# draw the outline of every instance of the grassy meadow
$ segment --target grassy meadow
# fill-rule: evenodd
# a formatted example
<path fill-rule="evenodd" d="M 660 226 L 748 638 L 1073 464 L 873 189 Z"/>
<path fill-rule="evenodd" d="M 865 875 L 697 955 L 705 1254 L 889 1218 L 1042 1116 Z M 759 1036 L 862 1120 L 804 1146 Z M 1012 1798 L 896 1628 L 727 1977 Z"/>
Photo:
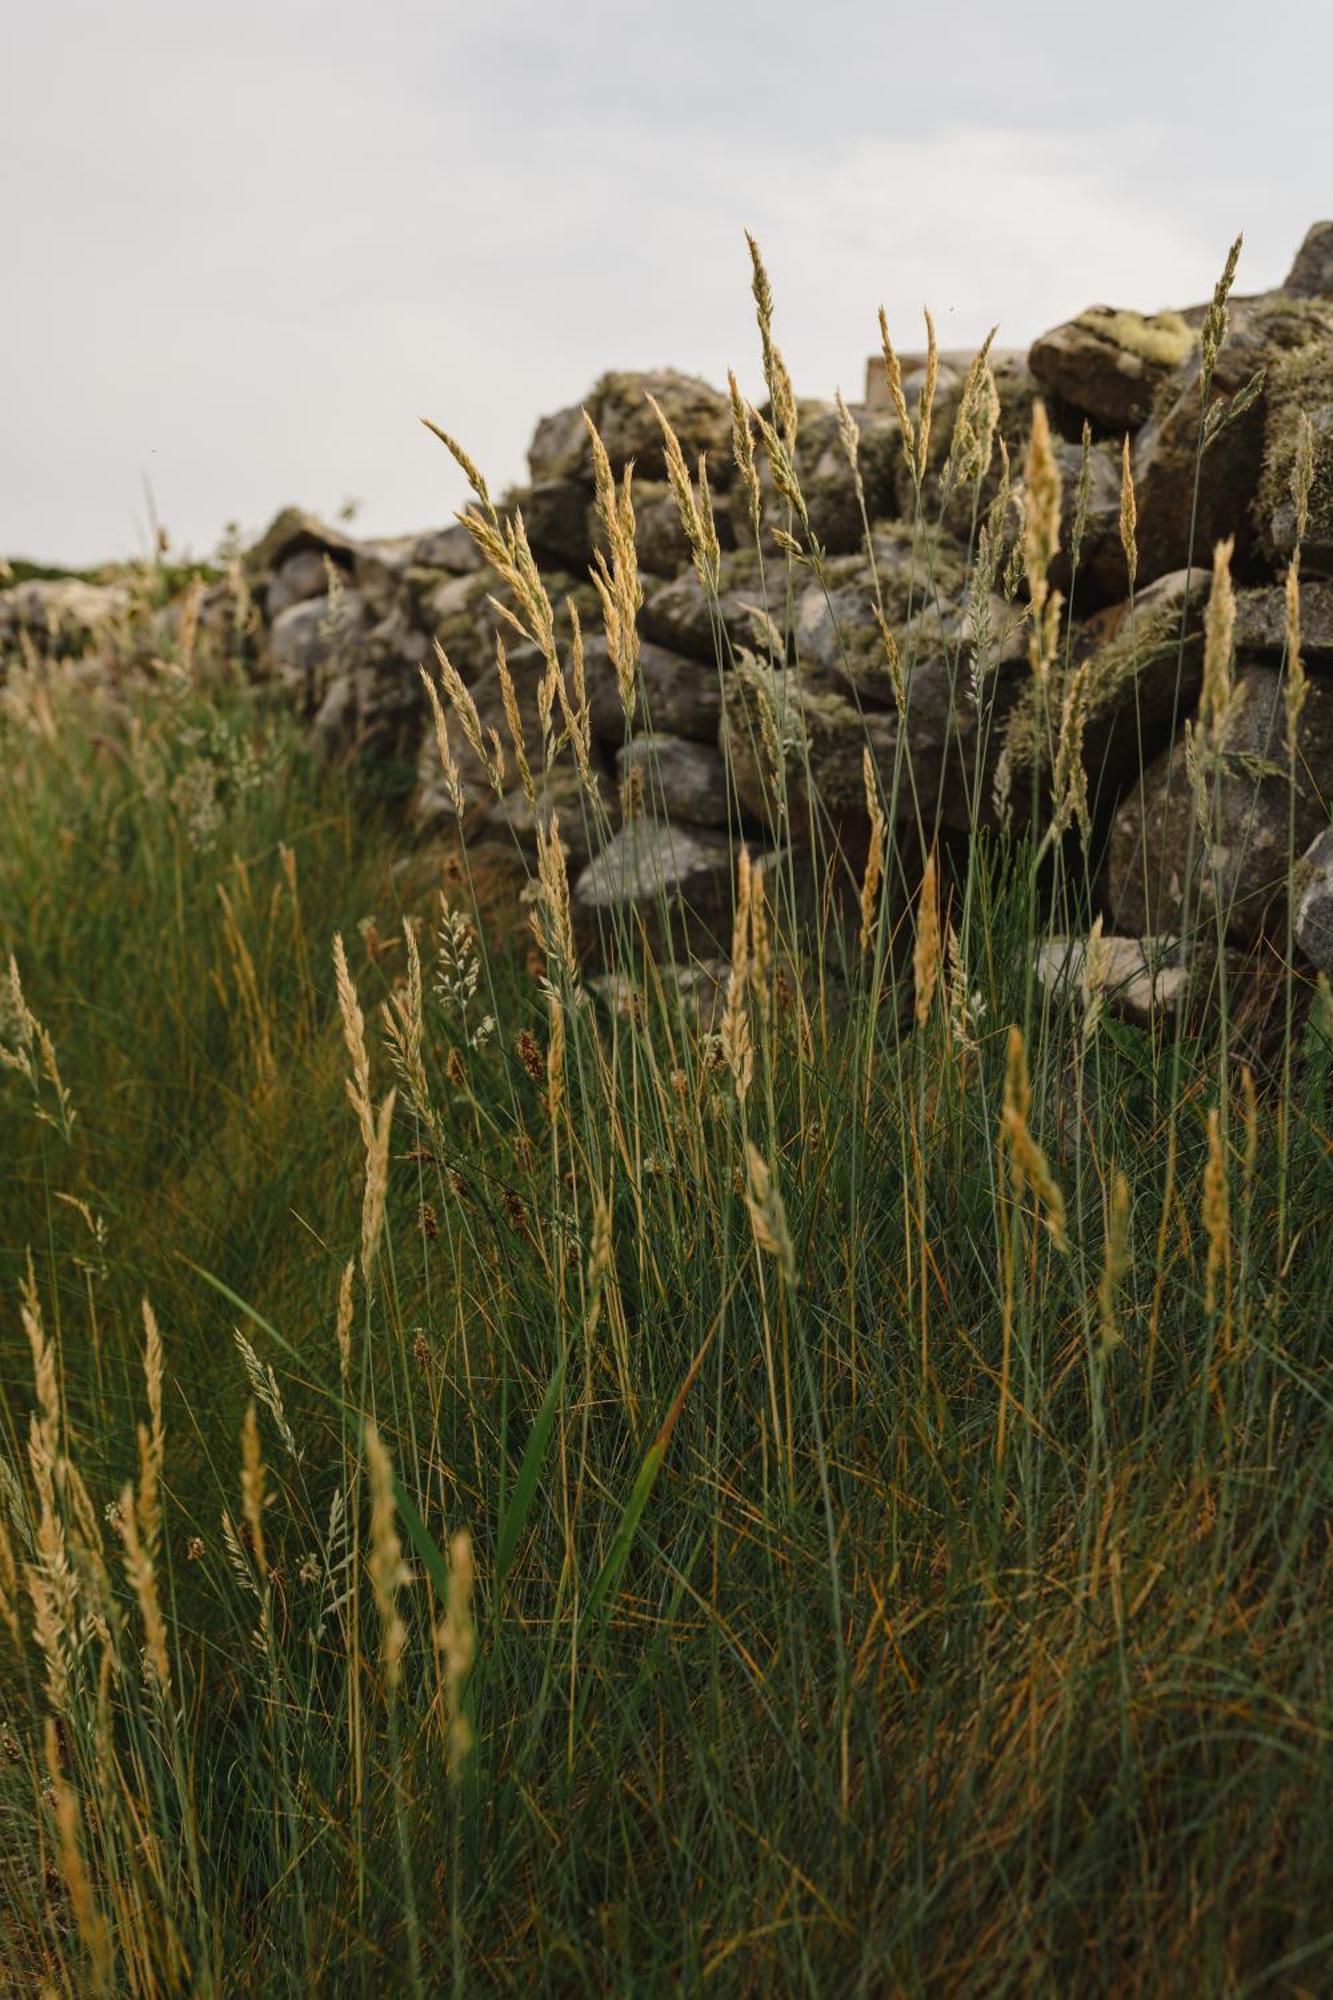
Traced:
<path fill-rule="evenodd" d="M 869 851 L 850 858 L 813 806 L 763 866 L 738 843 L 730 974 L 710 1016 L 669 976 L 664 935 L 608 919 L 601 955 L 624 976 L 617 1007 L 595 994 L 575 939 L 556 836 L 505 862 L 462 841 L 422 847 L 361 766 L 315 760 L 277 703 L 224 675 L 176 673 L 106 711 L 73 680 L 13 661 L 0 725 L 0 1988 L 16 1994 L 1320 1994 L 1333 1978 L 1333 1447 L 1327 1329 L 1333 1309 L 1333 1002 L 1289 958 L 1264 1033 L 1248 1033 L 1217 914 L 1200 923 L 1206 1005 L 1130 1027 L 1091 974 L 1059 992 L 1036 980 L 1041 940 L 1088 928 L 1095 819 L 1066 795 L 1004 835 L 940 841 L 930 802 L 873 801 Z M 544 758 L 584 756 L 577 648 L 514 527 L 479 491 L 476 520 L 529 638 L 552 649 Z M 1009 589 L 1034 605 L 1031 671 L 1059 779 L 1060 619 L 1046 580 L 1056 529 L 1029 506 Z M 634 687 L 633 499 L 604 473 L 602 604 L 627 693 Z M 803 552 L 800 496 L 783 443 L 785 373 L 760 298 L 773 420 L 766 442 L 791 546 L 767 573 L 776 618 Z M 975 556 L 1002 576 L 1005 511 L 977 498 Z M 708 499 L 679 461 L 675 482 L 708 579 Z M 445 763 L 470 724 L 445 671 L 439 722 Z M 1226 702 L 1228 630 L 1209 616 L 1211 699 Z M 1042 494 L 1041 424 L 1029 449 L 1028 494 Z"/>

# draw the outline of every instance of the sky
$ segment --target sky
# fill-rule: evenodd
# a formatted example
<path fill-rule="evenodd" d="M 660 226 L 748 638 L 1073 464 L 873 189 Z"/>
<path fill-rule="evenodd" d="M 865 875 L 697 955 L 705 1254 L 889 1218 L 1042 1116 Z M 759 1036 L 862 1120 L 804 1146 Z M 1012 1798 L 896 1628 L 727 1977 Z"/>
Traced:
<path fill-rule="evenodd" d="M 1156 310 L 1206 297 L 1235 233 L 1246 232 L 1239 291 L 1278 284 L 1309 222 L 1333 211 L 1327 92 L 1333 69 L 1333 6 L 1274 0 L 1260 14 L 1231 0 L 1040 4 L 1032 0 L 768 0 L 764 6 L 728 0 L 358 0 L 49 0 L 5 11 L 0 62 L 0 552 L 75 565 L 142 552 L 151 503 L 178 548 L 208 554 L 229 522 L 253 532 L 291 501 L 328 515 L 356 501 L 358 532 L 389 533 L 444 523 L 464 497 L 451 461 L 416 421 L 425 414 L 459 436 L 497 489 L 524 476 L 524 450 L 538 415 L 580 400 L 603 369 L 671 365 L 759 393 L 745 229 L 761 240 L 776 294 L 778 335 L 801 394 L 859 393 L 882 302 L 901 350 L 919 346 L 922 304 L 933 307 L 944 346 L 969 346 L 998 321 L 1000 345 L 1017 345 L 1093 302 Z"/>

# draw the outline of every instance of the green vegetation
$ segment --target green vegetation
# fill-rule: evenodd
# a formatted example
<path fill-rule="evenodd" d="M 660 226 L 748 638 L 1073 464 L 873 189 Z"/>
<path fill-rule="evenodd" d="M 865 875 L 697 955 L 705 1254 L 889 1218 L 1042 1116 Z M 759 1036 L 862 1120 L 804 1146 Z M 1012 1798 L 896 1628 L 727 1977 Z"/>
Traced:
<path fill-rule="evenodd" d="M 924 817 L 890 844 L 877 797 L 858 910 L 812 931 L 792 848 L 763 874 L 741 857 L 726 1004 L 708 1021 L 621 921 L 602 940 L 632 999 L 605 1010 L 576 960 L 558 848 L 544 842 L 528 889 L 535 939 L 480 855 L 419 851 L 352 771 L 313 764 L 292 727 L 249 696 L 167 680 L 122 720 L 14 664 L 0 730 L 0 1118 L 0 1978 L 6 1991 L 74 1993 L 1239 1993 L 1320 1991 L 1333 1971 L 1333 1594 L 1328 1527 L 1333 1481 L 1326 1329 L 1333 1306 L 1333 1004 L 1288 968 L 1281 1047 L 1246 1047 L 1218 948 L 1211 1008 L 1195 1034 L 1125 1026 L 1095 975 L 1067 996 L 1037 986 L 1037 942 L 1079 921 L 1093 859 L 1077 795 L 1044 854 L 979 833 L 950 877 Z M 629 657 L 623 508 L 606 476 L 606 619 Z M 1059 632 L 1038 618 L 1033 653 L 1059 734 Z M 540 626 L 541 590 L 511 539 L 519 618 Z M 1027 537 L 1027 586 L 1040 605 L 1054 532 Z M 572 673 L 552 729 L 579 749 L 579 686 Z M 812 825 L 813 866 L 846 873 L 834 827 Z"/>

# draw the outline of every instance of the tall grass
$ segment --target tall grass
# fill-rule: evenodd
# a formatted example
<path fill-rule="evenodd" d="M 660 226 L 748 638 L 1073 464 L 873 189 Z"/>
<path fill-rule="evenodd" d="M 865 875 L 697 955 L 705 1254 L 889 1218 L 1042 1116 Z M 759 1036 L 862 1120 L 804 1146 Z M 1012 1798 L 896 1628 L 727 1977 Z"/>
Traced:
<path fill-rule="evenodd" d="M 978 567 L 1030 603 L 1030 673 L 1058 796 L 1036 775 L 1026 831 L 984 828 L 985 645 L 954 664 L 982 690 L 972 840 L 953 855 L 904 755 L 888 775 L 867 764 L 869 864 L 801 777 L 801 734 L 768 713 L 773 825 L 740 839 L 729 977 L 710 1011 L 671 972 L 691 945 L 674 908 L 607 922 L 600 949 L 622 976 L 616 1008 L 590 996 L 554 828 L 528 882 L 529 938 L 471 850 L 409 857 L 394 819 L 346 772 L 312 766 L 289 728 L 241 693 L 157 693 L 114 729 L 63 689 L 14 672 L 0 750 L 0 941 L 9 960 L 0 1102 L 3 1403 L 0 1976 L 26 1992 L 1319 1992 L 1333 1971 L 1329 1516 L 1333 1469 L 1325 1330 L 1333 1303 L 1332 1008 L 1290 966 L 1280 1052 L 1247 1046 L 1225 1004 L 1135 1030 L 1118 1020 L 1097 970 L 1055 992 L 1034 977 L 1041 940 L 1086 919 L 1096 857 L 1051 564 L 1060 508 L 1040 421 L 1029 451 L 1026 510 L 991 489 L 983 356 L 952 476 L 971 484 Z M 478 534 L 547 662 L 544 741 L 504 746 L 523 783 L 560 755 L 592 778 L 577 633 L 566 641 L 522 534 L 479 488 Z M 795 574 L 820 576 L 793 462 L 796 413 L 756 252 L 756 289 L 771 405 L 735 413 L 742 478 L 757 429 L 783 510 L 765 588 L 780 626 Z M 597 581 L 628 710 L 637 695 L 632 490 L 597 459 L 607 553 Z M 706 586 L 718 587 L 708 484 L 667 458 Z M 930 396 L 903 425 L 926 549 Z M 445 665 L 440 750 L 472 730 L 466 691 Z M 1230 661 L 1213 651 L 1214 722 Z M 913 661 L 886 659 L 907 704 Z"/>

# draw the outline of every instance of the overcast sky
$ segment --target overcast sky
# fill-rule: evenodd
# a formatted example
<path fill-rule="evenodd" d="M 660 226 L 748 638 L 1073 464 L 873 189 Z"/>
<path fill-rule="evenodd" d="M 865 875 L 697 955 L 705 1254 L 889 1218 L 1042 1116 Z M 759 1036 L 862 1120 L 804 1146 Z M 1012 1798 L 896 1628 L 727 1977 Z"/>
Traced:
<path fill-rule="evenodd" d="M 581 397 L 602 369 L 673 364 L 723 382 L 729 363 L 757 390 L 744 228 L 761 238 L 776 290 L 780 336 L 800 392 L 857 394 L 882 301 L 905 350 L 917 345 L 922 301 L 932 304 L 945 345 L 974 342 L 994 319 L 1008 345 L 1097 300 L 1152 310 L 1206 296 L 1233 233 L 1246 231 L 1240 290 L 1279 282 L 1308 221 L 1333 212 L 1333 5 L 1146 0 L 1048 6 L 1028 0 L 772 0 L 764 7 L 727 0 L 232 0 L 14 0 L 0 43 L 0 551 L 74 563 L 135 552 L 144 543 L 144 478 L 175 541 L 206 553 L 230 519 L 254 530 L 288 500 L 328 513 L 354 498 L 366 531 L 395 531 L 444 521 L 462 498 L 450 461 L 414 420 L 425 413 L 461 436 L 497 487 L 518 478 L 535 417 Z"/>

